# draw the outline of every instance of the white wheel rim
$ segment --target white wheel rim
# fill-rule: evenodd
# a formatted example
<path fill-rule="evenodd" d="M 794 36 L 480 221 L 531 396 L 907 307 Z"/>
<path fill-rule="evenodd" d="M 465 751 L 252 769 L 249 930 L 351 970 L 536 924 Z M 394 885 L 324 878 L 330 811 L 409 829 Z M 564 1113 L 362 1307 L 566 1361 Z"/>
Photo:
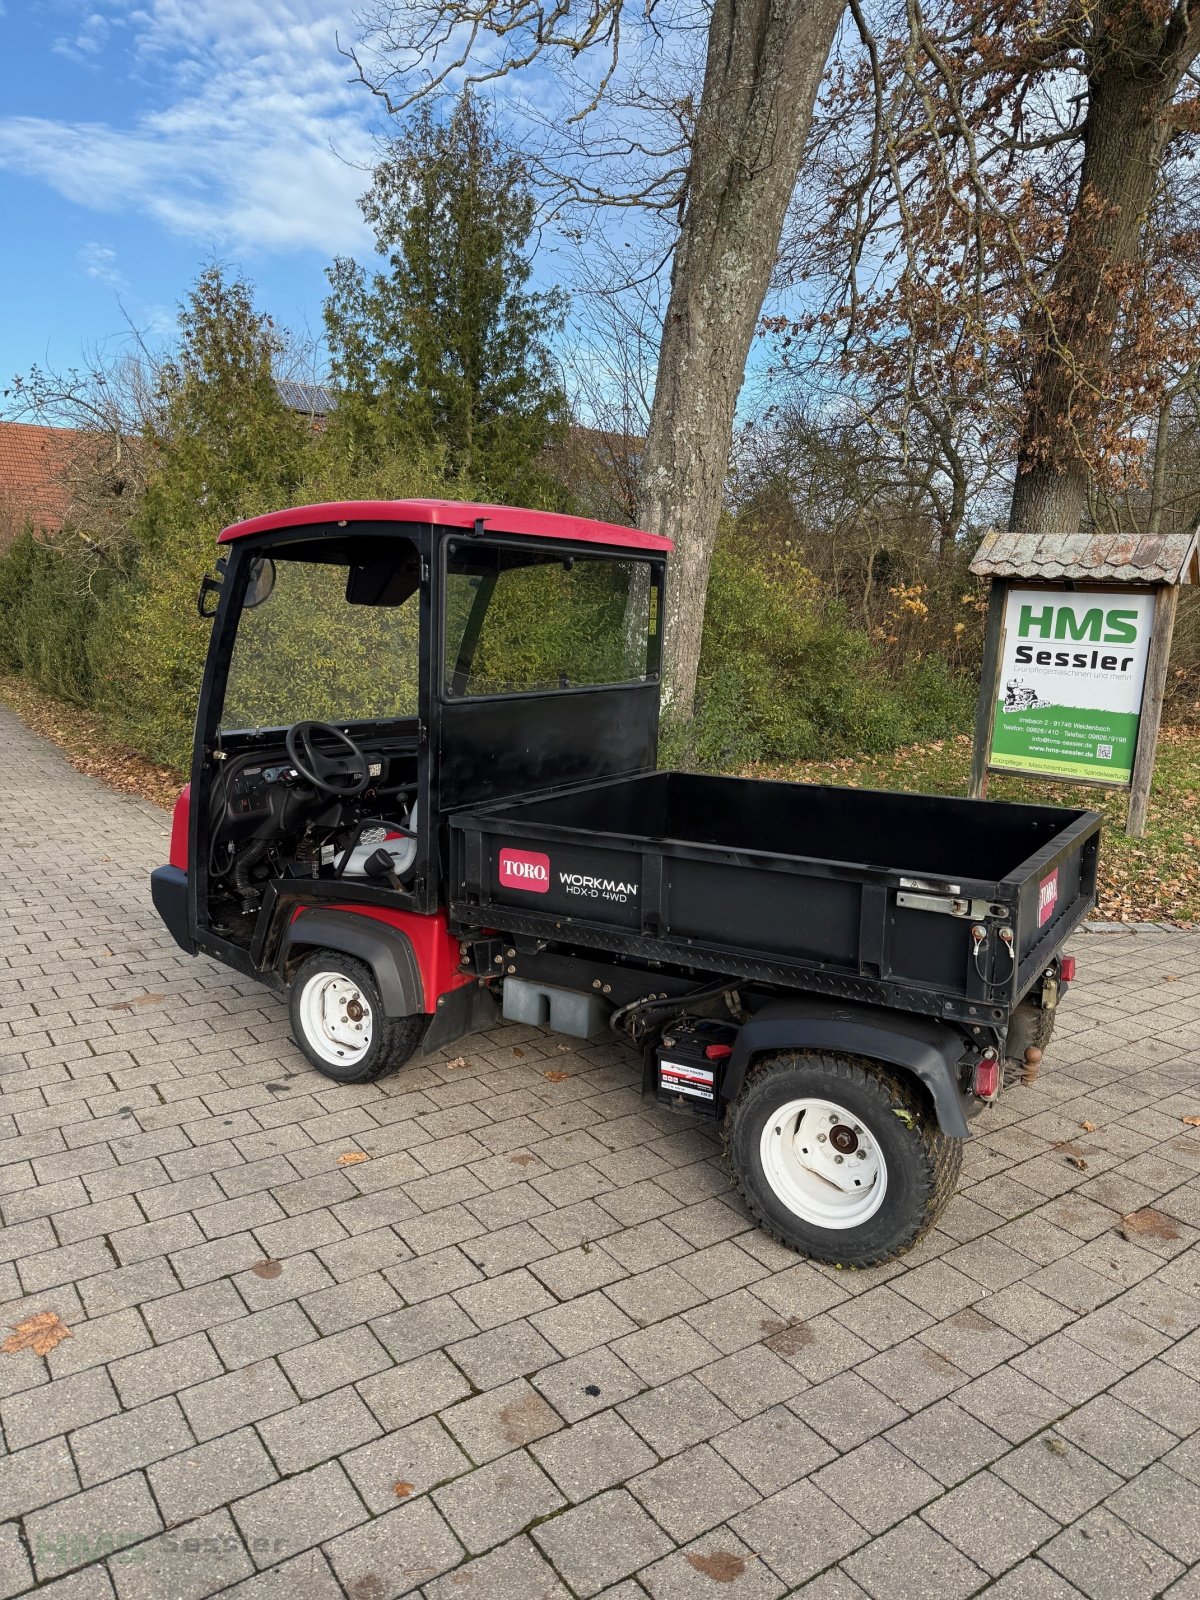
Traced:
<path fill-rule="evenodd" d="M 846 1229 L 860 1226 L 877 1213 L 887 1192 L 887 1166 L 878 1144 L 862 1118 L 826 1099 L 806 1098 L 793 1100 L 779 1107 L 766 1123 L 760 1139 L 760 1158 L 766 1181 L 785 1207 L 805 1222 L 824 1229 Z"/>
<path fill-rule="evenodd" d="M 359 1060 L 369 1048 L 373 1037 L 373 1017 L 370 1005 L 357 986 L 342 974 L 321 971 L 308 979 L 301 994 L 300 1017 L 305 1037 L 312 1049 L 328 1064 L 341 1066 Z"/>

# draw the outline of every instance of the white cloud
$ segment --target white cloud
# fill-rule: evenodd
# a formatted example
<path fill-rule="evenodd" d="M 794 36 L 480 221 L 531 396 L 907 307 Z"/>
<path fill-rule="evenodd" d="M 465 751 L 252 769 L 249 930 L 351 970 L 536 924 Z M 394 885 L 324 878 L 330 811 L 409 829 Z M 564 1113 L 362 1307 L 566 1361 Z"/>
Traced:
<path fill-rule="evenodd" d="M 77 205 L 102 213 L 149 215 L 178 235 L 243 252 L 312 248 L 326 254 L 363 249 L 367 237 L 355 204 L 374 148 L 370 121 L 378 113 L 363 90 L 347 84 L 346 62 L 337 54 L 334 31 L 347 14 L 326 0 L 93 0 L 57 48 L 77 59 L 86 58 L 112 77 L 114 109 L 132 98 L 146 107 L 127 122 L 0 116 L 0 166 L 41 179 Z"/>
<path fill-rule="evenodd" d="M 117 254 L 113 248 L 95 241 L 89 241 L 79 250 L 77 258 L 81 269 L 85 275 L 119 292 L 127 288 L 127 281 L 117 264 Z"/>

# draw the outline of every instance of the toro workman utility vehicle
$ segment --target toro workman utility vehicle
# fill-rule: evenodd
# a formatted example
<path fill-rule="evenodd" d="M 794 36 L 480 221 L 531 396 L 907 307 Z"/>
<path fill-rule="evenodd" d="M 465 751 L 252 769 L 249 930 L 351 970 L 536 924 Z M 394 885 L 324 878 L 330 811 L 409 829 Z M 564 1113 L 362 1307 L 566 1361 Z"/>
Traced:
<path fill-rule="evenodd" d="M 152 874 L 154 902 L 175 940 L 287 994 L 296 1043 L 317 1070 L 340 1083 L 364 1083 L 504 1017 L 582 1038 L 617 1037 L 640 1051 L 644 1093 L 720 1123 L 741 1196 L 770 1234 L 819 1260 L 867 1265 L 906 1249 L 930 1226 L 954 1188 L 969 1118 L 1039 1057 L 1074 965 L 1061 949 L 1094 900 L 1100 822 L 1095 813 L 656 770 L 666 539 L 581 518 L 485 505 L 407 501 L 330 504 L 279 511 L 226 529 L 217 574 L 204 578 L 198 603 L 215 621 L 200 697 L 191 783 L 175 807 L 169 863 Z"/>

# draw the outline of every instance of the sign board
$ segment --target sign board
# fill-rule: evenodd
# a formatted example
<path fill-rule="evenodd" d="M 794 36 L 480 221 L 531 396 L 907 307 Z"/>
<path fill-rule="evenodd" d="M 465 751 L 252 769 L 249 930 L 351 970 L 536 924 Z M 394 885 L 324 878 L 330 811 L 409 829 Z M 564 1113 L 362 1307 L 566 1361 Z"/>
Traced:
<path fill-rule="evenodd" d="M 1066 590 L 1012 587 L 1005 596 L 1003 644 L 988 766 L 995 769 L 1129 786 L 1132 776 L 1155 605 L 1155 594 L 1140 591 Z"/>

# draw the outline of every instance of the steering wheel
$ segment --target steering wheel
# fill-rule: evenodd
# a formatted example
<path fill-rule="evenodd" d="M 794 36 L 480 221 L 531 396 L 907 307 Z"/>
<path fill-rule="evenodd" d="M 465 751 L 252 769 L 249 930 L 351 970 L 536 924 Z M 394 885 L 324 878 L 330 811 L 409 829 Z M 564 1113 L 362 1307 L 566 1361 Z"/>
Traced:
<path fill-rule="evenodd" d="M 370 783 L 369 763 L 365 754 L 347 734 L 329 723 L 304 721 L 292 725 L 286 734 L 285 745 L 289 759 L 301 778 L 322 793 L 346 798 L 360 795 Z M 328 738 L 344 748 L 349 754 L 329 754 L 319 748 L 317 738 Z"/>

